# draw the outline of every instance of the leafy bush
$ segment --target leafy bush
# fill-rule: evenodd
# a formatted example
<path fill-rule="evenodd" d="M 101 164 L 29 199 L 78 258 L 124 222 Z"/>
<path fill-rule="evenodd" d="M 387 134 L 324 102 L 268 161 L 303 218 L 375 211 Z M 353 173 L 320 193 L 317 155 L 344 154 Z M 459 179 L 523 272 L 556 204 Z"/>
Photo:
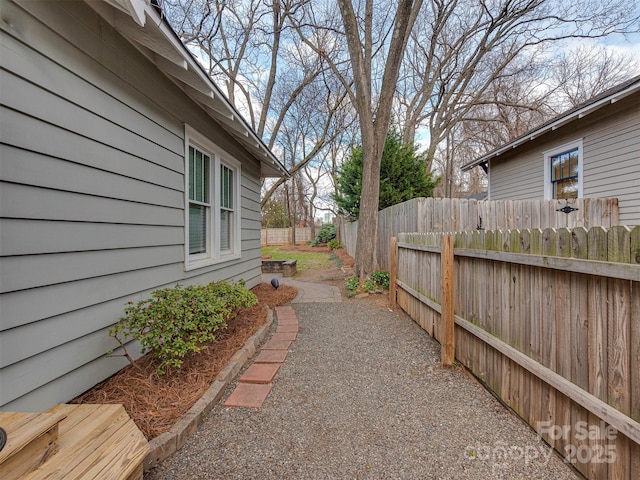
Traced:
<path fill-rule="evenodd" d="M 352 277 L 345 282 L 345 285 L 347 289 L 347 297 L 351 297 L 356 295 L 358 291 L 360 284 L 359 279 L 356 277 Z"/>
<path fill-rule="evenodd" d="M 329 242 L 336 237 L 336 230 L 334 224 L 324 224 L 320 229 L 315 238 L 311 244 L 314 246 L 325 243 Z"/>
<path fill-rule="evenodd" d="M 378 290 L 376 283 L 369 277 L 365 281 L 362 286 L 363 289 L 368 293 L 372 293 Z"/>
<path fill-rule="evenodd" d="M 349 298 L 356 295 L 360 289 L 361 289 L 368 293 L 380 292 L 380 290 L 389 288 L 390 281 L 388 273 L 383 271 L 377 271 L 372 274 L 361 284 L 358 278 L 354 277 L 346 281 L 345 285 L 347 289 L 347 295 Z"/>
<path fill-rule="evenodd" d="M 334 238 L 327 243 L 328 248 L 332 250 L 344 248 L 344 246 L 336 239 L 338 238 Z"/>
<path fill-rule="evenodd" d="M 374 283 L 378 285 L 384 289 L 388 289 L 390 284 L 390 280 L 389 273 L 384 271 L 376 271 L 371 274 L 370 278 Z"/>
<path fill-rule="evenodd" d="M 132 357 L 126 352 L 125 343 L 132 338 L 138 340 L 142 346 L 142 353 L 148 353 L 160 362 L 157 371 L 160 375 L 164 374 L 166 367 L 180 368 L 184 357 L 190 352 L 199 352 L 209 343 L 215 340 L 214 332 L 226 327 L 226 320 L 233 318 L 239 309 L 254 306 L 257 302 L 256 296 L 241 284 L 232 285 L 223 281 L 206 285 L 180 286 L 156 290 L 151 295 L 151 299 L 139 301 L 136 305 L 130 301 L 125 309 L 125 315 L 109 331 L 109 335 L 115 338 L 122 347 L 128 360 L 133 363 Z"/>

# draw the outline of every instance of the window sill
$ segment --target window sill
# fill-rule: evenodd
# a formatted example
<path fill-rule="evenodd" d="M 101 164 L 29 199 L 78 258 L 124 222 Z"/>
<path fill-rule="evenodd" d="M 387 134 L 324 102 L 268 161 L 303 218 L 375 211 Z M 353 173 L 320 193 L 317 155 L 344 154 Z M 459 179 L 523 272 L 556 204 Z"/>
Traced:
<path fill-rule="evenodd" d="M 184 271 L 189 271 L 198 269 L 210 266 L 224 263 L 235 260 L 241 259 L 241 255 L 237 254 L 232 255 L 226 255 L 222 257 L 215 259 L 210 258 L 199 260 L 195 260 L 185 264 Z"/>

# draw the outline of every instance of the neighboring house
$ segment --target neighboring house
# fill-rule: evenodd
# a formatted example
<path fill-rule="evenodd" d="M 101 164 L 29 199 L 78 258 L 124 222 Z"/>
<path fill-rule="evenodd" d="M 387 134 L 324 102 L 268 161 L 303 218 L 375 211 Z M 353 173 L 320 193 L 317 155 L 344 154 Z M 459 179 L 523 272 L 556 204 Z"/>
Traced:
<path fill-rule="evenodd" d="M 518 199 L 593 198 L 613 197 L 618 198 L 620 225 L 640 225 L 640 75 L 613 88 L 566 112 L 528 133 L 464 166 L 463 172 L 479 165 L 486 169 L 489 179 L 489 200 Z"/>
<path fill-rule="evenodd" d="M 122 315 L 126 302 L 144 299 L 155 289 L 170 286 L 244 279 L 250 288 L 260 282 L 260 202 L 261 178 L 287 176 L 285 169 L 210 80 L 153 5 L 143 0 L 69 1 L 0 1 L 1 24 L 0 199 L 0 410 L 37 411 L 69 400 L 121 369 L 127 362 L 104 356 L 115 344 L 106 331 Z"/>

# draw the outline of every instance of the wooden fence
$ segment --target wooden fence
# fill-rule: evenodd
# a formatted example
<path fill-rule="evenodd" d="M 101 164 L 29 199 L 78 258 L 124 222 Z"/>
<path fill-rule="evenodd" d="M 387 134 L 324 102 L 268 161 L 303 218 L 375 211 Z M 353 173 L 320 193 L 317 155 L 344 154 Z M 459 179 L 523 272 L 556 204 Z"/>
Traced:
<path fill-rule="evenodd" d="M 292 242 L 292 228 L 261 228 L 261 246 L 276 245 L 290 245 Z M 303 244 L 312 239 L 310 227 L 296 227 L 295 230 L 296 244 Z"/>
<path fill-rule="evenodd" d="M 390 238 L 402 232 L 451 232 L 483 230 L 577 227 L 590 228 L 594 226 L 609 227 L 619 225 L 618 202 L 615 198 L 556 200 L 527 200 L 481 201 L 470 199 L 418 198 L 379 211 L 378 225 L 377 261 L 379 269 L 389 271 Z M 355 256 L 358 222 L 350 223 L 339 220 L 337 224 L 340 240 L 350 255 Z M 567 214 L 557 210 L 567 206 L 578 209 Z"/>
<path fill-rule="evenodd" d="M 609 229 L 595 228 L 461 232 L 453 235 L 453 295 L 455 326 L 454 340 L 455 356 L 582 473 L 589 479 L 630 480 L 640 478 L 640 319 L 640 227 L 613 227 Z M 441 342 L 443 300 L 441 245 L 444 234 L 400 234 L 396 243 L 397 272 L 393 269 L 391 276 L 396 278 L 398 304 L 435 339 Z"/>

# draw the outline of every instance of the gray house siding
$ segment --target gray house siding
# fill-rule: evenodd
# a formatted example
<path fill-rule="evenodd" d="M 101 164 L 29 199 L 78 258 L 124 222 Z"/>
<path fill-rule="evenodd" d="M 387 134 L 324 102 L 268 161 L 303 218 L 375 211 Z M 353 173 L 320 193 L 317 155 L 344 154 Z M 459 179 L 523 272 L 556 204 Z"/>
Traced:
<path fill-rule="evenodd" d="M 541 153 L 537 151 L 530 151 L 508 161 L 503 161 L 499 158 L 491 161 L 489 165 L 490 183 L 490 189 L 489 196 L 490 200 L 501 200 L 505 199 L 522 200 L 544 197 L 544 167 Z"/>
<path fill-rule="evenodd" d="M 490 176 L 490 200 L 517 199 L 538 199 L 544 197 L 544 152 L 582 137 L 584 150 L 583 179 L 583 198 L 618 197 L 620 212 L 620 223 L 626 225 L 640 225 L 640 95 L 634 94 L 601 110 L 544 135 L 507 154 L 491 159 L 489 168 Z"/>
<path fill-rule="evenodd" d="M 640 225 L 640 95 L 634 95 L 625 104 L 628 108 L 614 112 L 602 121 L 598 129 L 585 138 L 584 197 L 617 197 L 619 201 L 620 217 L 620 223 L 624 225 Z"/>
<path fill-rule="evenodd" d="M 126 363 L 120 358 L 108 358 L 103 354 L 115 346 L 106 330 L 122 315 L 125 302 L 146 297 L 152 290 L 166 286 L 243 278 L 250 287 L 260 280 L 260 163 L 225 132 L 211 118 L 83 2 L 11 2 L 2 0 L 1 54 L 0 177 L 0 410 L 41 410 L 70 399 L 116 372 Z M 242 163 L 241 190 L 241 258 L 185 272 L 184 263 L 184 127 L 185 122 Z"/>

